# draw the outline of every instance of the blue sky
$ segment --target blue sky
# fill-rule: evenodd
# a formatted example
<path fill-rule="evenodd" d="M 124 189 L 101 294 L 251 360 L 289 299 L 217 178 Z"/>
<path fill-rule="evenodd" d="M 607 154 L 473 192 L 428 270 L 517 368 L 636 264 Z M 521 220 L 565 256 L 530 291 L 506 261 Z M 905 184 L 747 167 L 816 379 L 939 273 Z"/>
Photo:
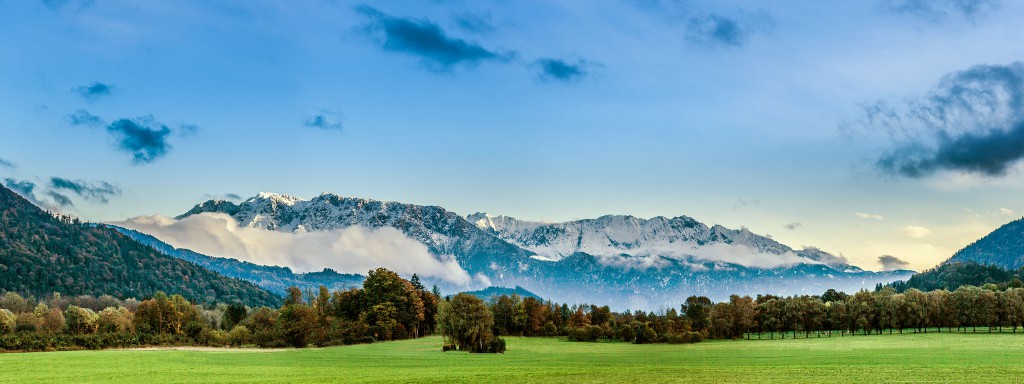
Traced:
<path fill-rule="evenodd" d="M 320 192 L 442 206 L 462 214 L 483 211 L 525 219 L 557 221 L 613 214 L 691 216 L 706 223 L 749 228 L 795 247 L 817 246 L 875 270 L 879 255 L 895 255 L 917 269 L 928 268 L 999 225 L 1024 215 L 1018 131 L 1024 132 L 1023 73 L 1024 3 L 994 0 L 790 1 L 717 2 L 653 0 L 561 1 L 253 1 L 134 2 L 109 0 L 0 0 L 0 149 L 0 176 L 8 185 L 33 186 L 37 200 L 90 220 L 105 221 L 156 213 L 173 216 L 210 197 L 249 196 L 264 190 L 311 198 Z"/>

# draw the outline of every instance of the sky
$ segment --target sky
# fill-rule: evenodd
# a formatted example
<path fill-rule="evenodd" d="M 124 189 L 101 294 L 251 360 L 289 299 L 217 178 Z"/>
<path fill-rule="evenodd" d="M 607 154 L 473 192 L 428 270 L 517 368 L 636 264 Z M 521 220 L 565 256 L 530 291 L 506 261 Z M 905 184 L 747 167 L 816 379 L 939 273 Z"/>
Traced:
<path fill-rule="evenodd" d="M 527 220 L 561 221 L 621 213 L 642 217 L 687 215 L 703 222 L 766 234 L 791 247 L 813 246 L 846 257 L 855 265 L 874 270 L 905 265 L 918 270 L 929 268 L 999 226 L 1024 215 L 1024 174 L 1024 39 L 1024 3 L 995 0 L 742 1 L 598 0 L 576 1 L 238 1 L 0 0 L 0 180 L 44 206 L 98 222 L 155 214 L 175 216 L 210 198 L 238 200 L 266 191 L 309 198 L 324 193 L 441 206 L 461 214 L 484 212 Z"/>

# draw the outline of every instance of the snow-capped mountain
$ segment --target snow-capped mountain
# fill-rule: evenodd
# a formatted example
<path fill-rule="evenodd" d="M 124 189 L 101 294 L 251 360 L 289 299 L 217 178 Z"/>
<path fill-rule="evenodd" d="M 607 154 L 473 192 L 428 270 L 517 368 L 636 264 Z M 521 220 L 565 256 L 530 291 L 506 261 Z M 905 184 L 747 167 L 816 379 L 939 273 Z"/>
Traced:
<path fill-rule="evenodd" d="M 310 200 L 270 193 L 261 193 L 238 204 L 220 200 L 211 200 L 198 205 L 177 219 L 205 212 L 219 212 L 232 216 L 240 226 L 288 232 L 325 231 L 358 225 L 368 228 L 393 227 L 427 246 L 432 253 L 439 256 L 453 256 L 466 269 L 481 269 L 500 270 L 506 267 L 519 269 L 518 262 L 528 262 L 531 253 L 489 234 L 468 222 L 459 215 L 436 206 L 425 206 L 347 197 L 326 193 Z M 491 255 L 502 255 L 492 259 Z"/>
<path fill-rule="evenodd" d="M 673 218 L 657 217 L 645 219 L 622 215 L 608 215 L 597 218 L 558 223 L 546 223 L 523 221 L 505 216 L 493 216 L 483 213 L 477 213 L 466 216 L 468 221 L 502 239 L 534 252 L 542 259 L 557 261 L 576 253 L 583 253 L 599 256 L 625 254 L 693 255 L 701 256 L 700 248 L 716 245 L 734 246 L 739 252 L 712 258 L 707 252 L 703 252 L 706 260 L 747 265 L 744 254 L 787 255 L 791 257 L 762 258 L 751 266 L 769 267 L 775 265 L 806 263 L 822 263 L 838 269 L 852 268 L 843 257 L 835 256 L 814 248 L 797 251 L 772 239 L 755 234 L 746 229 L 734 230 L 718 225 L 708 226 L 690 217 L 682 216 Z"/>
<path fill-rule="evenodd" d="M 438 258 L 454 259 L 466 272 L 489 285 L 521 286 L 543 297 L 557 301 L 607 304 L 621 308 L 654 309 L 675 306 L 690 295 L 705 295 L 715 299 L 726 299 L 729 294 L 819 294 L 829 288 L 851 291 L 909 277 L 911 271 L 871 272 L 849 265 L 845 259 L 814 248 L 796 250 L 746 229 L 734 230 L 717 225 L 709 226 L 686 216 L 643 219 L 630 216 L 611 216 L 560 223 L 543 223 L 518 220 L 510 217 L 475 214 L 464 217 L 437 206 L 426 206 L 338 196 L 326 193 L 309 200 L 270 193 L 261 193 L 240 203 L 212 200 L 198 205 L 177 219 L 204 213 L 224 213 L 235 219 L 239 226 L 286 232 L 326 231 L 356 226 L 371 228 L 392 227 L 423 244 Z M 452 292 L 460 287 L 447 287 Z"/>

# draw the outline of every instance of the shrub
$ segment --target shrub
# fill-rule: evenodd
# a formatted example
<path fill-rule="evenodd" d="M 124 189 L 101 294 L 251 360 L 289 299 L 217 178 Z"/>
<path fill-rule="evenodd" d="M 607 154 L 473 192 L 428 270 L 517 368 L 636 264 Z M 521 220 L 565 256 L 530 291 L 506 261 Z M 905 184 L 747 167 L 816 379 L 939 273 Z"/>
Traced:
<path fill-rule="evenodd" d="M 64 312 L 65 323 L 67 332 L 74 335 L 81 334 L 90 334 L 96 332 L 98 325 L 97 326 L 98 315 L 90 309 L 80 307 L 73 305 L 69 305 Z"/>
<path fill-rule="evenodd" d="M 218 330 L 210 330 L 205 327 L 201 333 L 206 333 L 206 339 L 204 344 L 209 346 L 222 347 L 228 346 L 230 337 L 229 333 L 225 331 L 217 329 Z"/>
<path fill-rule="evenodd" d="M 635 329 L 636 337 L 634 342 L 638 344 L 652 343 L 658 340 L 657 334 L 654 329 L 648 326 L 648 323 L 644 322 L 638 322 Z"/>
<path fill-rule="evenodd" d="M 568 333 L 568 340 L 582 342 L 593 342 L 606 336 L 603 328 L 595 325 L 591 325 L 589 326 L 569 328 Z"/>
<path fill-rule="evenodd" d="M 16 317 L 10 310 L 4 309 L 0 309 L 0 335 L 14 333 L 17 325 Z"/>
<path fill-rule="evenodd" d="M 249 343 L 250 339 L 252 338 L 252 334 L 247 327 L 240 325 L 235 325 L 231 330 L 228 336 L 228 340 L 231 345 L 238 346 L 244 345 Z"/>

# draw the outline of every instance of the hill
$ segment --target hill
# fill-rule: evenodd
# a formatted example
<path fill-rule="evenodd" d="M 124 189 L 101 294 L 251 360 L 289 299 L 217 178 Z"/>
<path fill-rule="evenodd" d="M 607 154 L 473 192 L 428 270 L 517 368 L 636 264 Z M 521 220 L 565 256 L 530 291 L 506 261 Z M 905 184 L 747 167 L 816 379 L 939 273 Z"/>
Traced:
<path fill-rule="evenodd" d="M 984 265 L 973 262 L 948 262 L 914 275 L 905 281 L 898 281 L 888 284 L 901 293 L 911 289 L 917 289 L 925 292 L 940 289 L 952 291 L 964 285 L 981 286 L 986 284 L 1009 285 L 1020 286 L 1020 279 L 1024 273 L 1024 269 L 1010 270 L 994 265 Z"/>
<path fill-rule="evenodd" d="M 1024 219 L 1019 219 L 1004 225 L 957 252 L 944 263 L 960 263 L 973 262 L 984 265 L 993 265 L 1012 270 L 1016 270 L 1024 267 Z"/>
<path fill-rule="evenodd" d="M 495 286 L 491 286 L 481 290 L 464 292 L 478 297 L 488 302 L 491 298 L 503 295 L 517 295 L 522 298 L 531 297 L 535 299 L 543 301 L 542 298 L 520 286 L 513 288 Z"/>
<path fill-rule="evenodd" d="M 227 302 L 238 301 L 251 305 L 278 305 L 280 298 L 248 282 L 225 277 L 194 264 L 166 256 L 106 226 L 83 223 L 66 216 L 56 217 L 40 209 L 6 187 L 0 186 L 0 290 L 40 296 L 58 292 L 67 295 L 99 295 L 108 294 L 121 298 L 145 298 L 161 290 L 169 294 L 180 294 L 189 300 L 201 302 Z"/>

